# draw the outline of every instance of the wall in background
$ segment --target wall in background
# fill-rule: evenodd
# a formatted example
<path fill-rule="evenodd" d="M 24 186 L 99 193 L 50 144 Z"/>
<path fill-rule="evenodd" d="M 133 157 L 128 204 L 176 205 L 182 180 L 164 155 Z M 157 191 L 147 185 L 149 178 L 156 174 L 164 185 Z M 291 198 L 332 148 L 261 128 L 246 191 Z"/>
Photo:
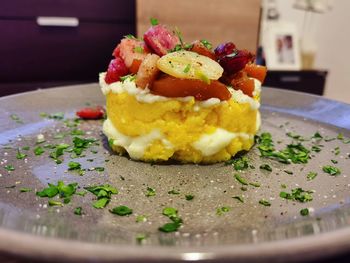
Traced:
<path fill-rule="evenodd" d="M 232 41 L 240 48 L 244 48 L 250 50 L 256 50 L 257 45 L 260 11 L 260 0 L 250 0 L 246 1 L 238 0 L 177 0 L 137 0 L 137 31 L 140 37 L 150 26 L 149 17 L 155 17 L 162 23 L 169 25 L 170 28 L 177 26 L 182 33 L 184 40 L 188 42 L 198 39 L 207 39 L 215 46 L 220 43 L 225 42 Z"/>
<path fill-rule="evenodd" d="M 349 19 L 350 1 L 346 0 L 333 1 L 333 10 L 323 14 L 314 14 L 309 18 L 308 23 L 310 26 L 305 29 L 307 33 L 314 37 L 315 42 L 317 46 L 317 53 L 315 63 L 315 69 L 325 69 L 329 70 L 325 92 L 325 96 L 329 98 L 345 102 L 350 103 L 350 43 L 350 32 Z M 294 0 L 276 0 L 280 14 L 280 19 L 283 20 L 293 21 L 297 24 L 300 34 L 303 32 L 303 22 L 305 18 L 305 12 L 293 8 Z"/>

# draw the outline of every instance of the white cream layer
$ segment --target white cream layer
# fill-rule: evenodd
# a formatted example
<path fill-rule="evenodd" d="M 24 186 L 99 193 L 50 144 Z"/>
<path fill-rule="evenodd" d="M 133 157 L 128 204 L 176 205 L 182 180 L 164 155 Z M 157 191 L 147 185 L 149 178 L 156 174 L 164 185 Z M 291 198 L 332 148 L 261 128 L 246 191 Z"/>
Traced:
<path fill-rule="evenodd" d="M 103 128 L 104 133 L 109 139 L 113 139 L 113 144 L 122 147 L 127 151 L 131 158 L 136 159 L 141 159 L 144 155 L 145 152 L 150 145 L 156 140 L 160 140 L 166 148 L 173 148 L 172 144 L 167 140 L 165 139 L 163 134 L 157 129 L 155 129 L 151 132 L 145 135 L 135 137 L 131 137 L 123 134 L 119 131 L 117 129 L 112 123 L 109 119 L 104 121 Z"/>
<path fill-rule="evenodd" d="M 115 127 L 109 119 L 106 119 L 103 125 L 103 132 L 109 139 L 113 139 L 113 144 L 116 146 L 121 146 L 127 151 L 131 158 L 136 159 L 141 159 L 148 147 L 152 145 L 155 140 L 161 140 L 162 144 L 168 149 L 173 149 L 172 143 L 165 138 L 164 134 L 161 133 L 160 130 L 156 129 L 145 135 L 135 137 L 131 137 L 123 134 Z M 210 156 L 217 153 L 222 149 L 226 147 L 231 143 L 234 138 L 240 137 L 245 140 L 251 139 L 255 136 L 253 134 L 243 133 L 233 133 L 221 128 L 217 128 L 215 132 L 210 134 L 204 134 L 195 142 L 192 145 L 195 149 L 201 152 L 203 156 Z"/>
<path fill-rule="evenodd" d="M 126 92 L 131 95 L 135 96 L 136 100 L 143 103 L 152 103 L 160 101 L 164 101 L 175 100 L 183 102 L 191 101 L 195 97 L 191 96 L 175 98 L 170 98 L 162 96 L 152 94 L 148 88 L 144 89 L 141 89 L 136 86 L 134 81 L 130 81 L 130 79 L 126 79 L 126 80 L 122 82 L 120 81 L 109 84 L 105 83 L 105 77 L 106 73 L 104 72 L 99 74 L 99 81 L 103 94 L 106 95 L 110 92 L 116 93 L 118 94 Z M 236 102 L 242 104 L 248 103 L 252 110 L 256 110 L 260 108 L 260 103 L 249 96 L 245 95 L 241 90 L 234 90 L 233 88 L 229 88 L 229 90 L 232 95 L 232 99 Z M 201 108 L 206 108 L 225 103 L 228 103 L 225 101 L 221 101 L 216 98 L 212 98 L 204 101 L 196 101 L 194 106 L 194 110 L 197 111 Z M 261 90 L 261 84 L 259 80 L 254 79 L 255 87 L 254 96 L 259 95 Z"/>
<path fill-rule="evenodd" d="M 207 157 L 217 153 L 221 150 L 226 147 L 231 143 L 234 138 L 240 137 L 245 140 L 249 140 L 247 139 L 253 138 L 253 135 L 246 133 L 233 133 L 221 128 L 217 128 L 215 132 L 211 134 L 205 134 L 203 135 L 195 142 L 192 145 L 195 149 L 201 152 L 203 156 Z"/>

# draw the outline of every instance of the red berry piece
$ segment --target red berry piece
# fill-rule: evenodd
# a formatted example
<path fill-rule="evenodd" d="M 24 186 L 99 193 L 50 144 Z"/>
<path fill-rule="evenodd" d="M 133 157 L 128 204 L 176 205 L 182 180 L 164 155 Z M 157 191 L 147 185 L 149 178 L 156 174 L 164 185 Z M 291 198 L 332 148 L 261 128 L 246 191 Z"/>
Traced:
<path fill-rule="evenodd" d="M 229 55 L 233 53 L 236 49 L 236 48 L 235 44 L 231 42 L 226 42 L 228 43 L 224 43 L 217 46 L 214 51 L 217 58 L 218 59 L 219 59 L 227 55 Z"/>
<path fill-rule="evenodd" d="M 88 107 L 81 109 L 78 111 L 76 113 L 77 116 L 83 119 L 100 119 L 104 117 L 105 112 L 103 108 L 104 107 L 98 106 L 94 107 Z"/>
<path fill-rule="evenodd" d="M 157 55 L 162 56 L 168 53 L 169 50 L 173 49 L 176 45 L 180 43 L 179 38 L 172 32 L 162 25 L 157 25 L 149 28 L 145 33 L 143 38 L 148 47 L 150 47 Z"/>
<path fill-rule="evenodd" d="M 233 74 L 240 71 L 240 70 L 244 69 L 246 64 L 253 61 L 254 57 L 254 55 L 248 51 L 246 50 L 237 50 L 237 48 L 234 52 L 228 55 L 222 57 L 218 59 L 219 64 L 223 67 L 226 72 L 230 74 Z"/>
<path fill-rule="evenodd" d="M 105 79 L 106 83 L 108 84 L 119 81 L 120 79 L 120 77 L 127 75 L 129 72 L 124 62 L 120 57 L 116 57 L 115 59 L 111 60 L 111 61 L 108 67 L 107 73 Z"/>

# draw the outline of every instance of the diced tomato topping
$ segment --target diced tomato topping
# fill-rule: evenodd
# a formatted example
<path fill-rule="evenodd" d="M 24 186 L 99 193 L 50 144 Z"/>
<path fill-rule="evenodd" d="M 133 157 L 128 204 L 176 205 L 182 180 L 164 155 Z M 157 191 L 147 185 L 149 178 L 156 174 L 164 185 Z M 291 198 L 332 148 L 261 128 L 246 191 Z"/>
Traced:
<path fill-rule="evenodd" d="M 240 72 L 238 72 L 235 77 L 231 82 L 232 87 L 237 90 L 240 90 L 245 94 L 251 97 L 253 97 L 253 93 L 255 88 L 255 84 L 253 79 L 249 78 L 246 73 L 247 72 L 242 71 Z"/>
<path fill-rule="evenodd" d="M 125 65 L 129 68 L 131 67 L 134 60 L 138 60 L 142 61 L 145 57 L 150 51 L 143 41 L 142 41 L 135 39 L 124 38 L 116 48 L 113 53 L 113 55 L 121 57 L 124 61 Z"/>
<path fill-rule="evenodd" d="M 130 71 L 132 74 L 136 74 L 137 73 L 142 62 L 142 60 L 136 59 L 134 59 L 130 67 Z"/>
<path fill-rule="evenodd" d="M 251 63 L 245 65 L 244 71 L 247 72 L 248 76 L 258 79 L 261 83 L 263 83 L 267 73 L 267 68 L 264 66 L 258 65 Z"/>
<path fill-rule="evenodd" d="M 169 97 L 179 97 L 194 96 L 196 100 L 203 101 L 212 98 L 217 98 L 221 100 L 227 100 L 231 98 L 231 94 L 225 85 L 220 82 L 216 80 L 211 80 L 210 84 L 206 84 L 206 83 L 200 80 L 188 79 L 181 79 L 169 76 L 165 76 L 154 82 L 151 88 L 151 92 L 155 94 L 164 96 Z"/>
<path fill-rule="evenodd" d="M 76 113 L 77 116 L 83 119 L 100 119 L 104 117 L 105 112 L 103 108 L 104 107 L 98 106 L 94 107 L 88 107 L 81 109 L 78 111 Z"/>
<path fill-rule="evenodd" d="M 105 78 L 106 83 L 108 84 L 119 81 L 121 79 L 119 78 L 126 75 L 130 72 L 129 71 L 124 62 L 120 57 L 116 57 L 115 59 L 111 60 L 109 65 L 108 68 Z"/>
<path fill-rule="evenodd" d="M 216 60 L 216 56 L 215 56 L 214 52 L 213 52 L 206 47 L 201 41 L 197 40 L 193 42 L 192 45 L 191 51 L 195 52 L 201 55 L 206 56 L 214 60 Z"/>

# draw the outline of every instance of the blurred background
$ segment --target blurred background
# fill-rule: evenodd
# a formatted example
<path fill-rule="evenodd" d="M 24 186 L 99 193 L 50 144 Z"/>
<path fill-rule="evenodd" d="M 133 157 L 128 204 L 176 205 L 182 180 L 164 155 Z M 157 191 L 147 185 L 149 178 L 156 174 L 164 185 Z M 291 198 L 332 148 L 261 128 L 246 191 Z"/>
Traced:
<path fill-rule="evenodd" d="M 350 10 L 350 1 L 344 0 L 215 0 L 94 0 L 12 0 L 2 2 L 0 10 L 0 30 L 1 34 L 0 49 L 0 96 L 42 88 L 72 84 L 97 82 L 99 72 L 105 71 L 111 58 L 111 53 L 122 37 L 128 34 L 141 35 L 150 26 L 149 17 L 155 17 L 162 23 L 179 28 L 186 42 L 204 38 L 216 45 L 223 42 L 232 41 L 241 49 L 256 51 L 258 64 L 266 64 L 269 70 L 265 85 L 317 94 L 341 101 L 350 103 L 350 68 L 347 64 L 350 59 L 350 54 L 347 50 L 349 43 L 350 29 L 348 25 L 348 10 Z"/>

